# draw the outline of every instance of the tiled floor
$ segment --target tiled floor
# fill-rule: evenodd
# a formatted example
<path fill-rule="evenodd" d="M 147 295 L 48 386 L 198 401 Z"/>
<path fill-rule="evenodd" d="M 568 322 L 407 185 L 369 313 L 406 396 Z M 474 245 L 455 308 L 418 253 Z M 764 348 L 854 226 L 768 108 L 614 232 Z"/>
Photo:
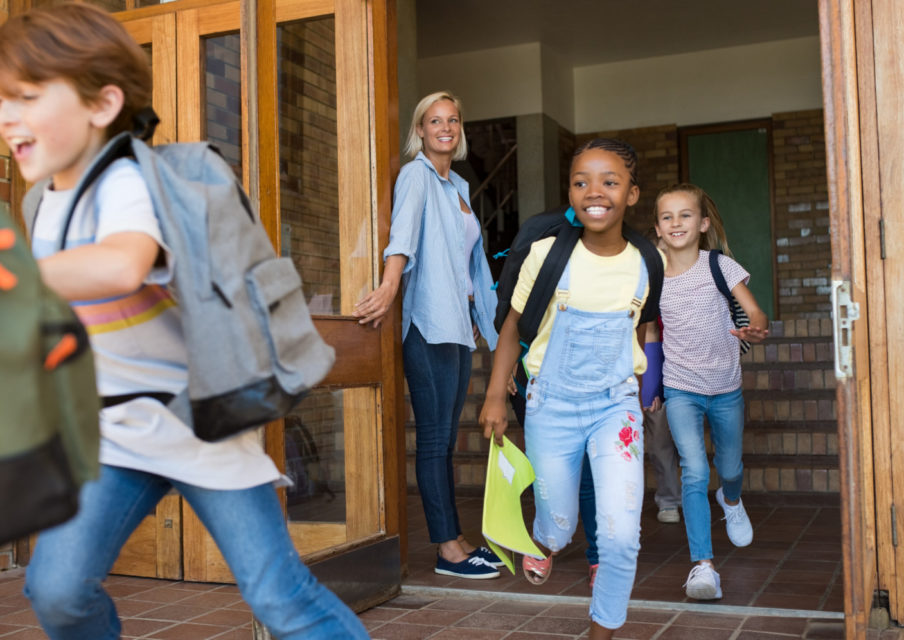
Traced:
<path fill-rule="evenodd" d="M 687 603 L 681 587 L 689 567 L 683 526 L 658 524 L 653 511 L 643 513 L 643 545 L 629 619 L 616 638 L 647 640 L 734 640 L 843 639 L 841 614 L 840 526 L 838 504 L 815 505 L 795 500 L 758 499 L 754 496 L 745 499 L 757 533 L 753 546 L 741 550 L 730 547 L 718 522 L 713 531 L 725 597 L 718 603 Z M 580 531 L 573 545 L 558 558 L 552 578 L 540 588 L 532 587 L 521 577 L 508 575 L 494 581 L 466 581 L 432 574 L 433 547 L 427 540 L 419 502 L 413 497 L 409 502 L 410 541 L 409 574 L 401 596 L 360 615 L 375 640 L 429 639 L 434 640 L 567 640 L 586 637 L 589 589 Z M 174 582 L 113 576 L 107 583 L 124 621 L 124 638 L 150 640 L 251 639 L 251 614 L 233 586 Z M 23 578 L 21 569 L 0 573 L 0 640 L 46 639 L 21 593 Z M 480 502 L 475 498 L 461 499 L 461 515 L 468 537 L 479 541 Z M 869 640 L 901 640 L 897 630 L 869 633 Z"/>
<path fill-rule="evenodd" d="M 718 519 L 722 512 L 713 500 L 713 547 L 724 595 L 718 604 L 841 612 L 843 608 L 840 514 L 837 501 L 822 499 L 822 505 L 798 496 L 747 495 L 745 504 L 755 530 L 754 544 L 744 548 L 735 548 L 728 540 L 723 526 Z M 579 527 L 572 544 L 557 556 L 551 578 L 541 588 L 530 585 L 519 573 L 513 576 L 506 571 L 500 579 L 477 581 L 440 576 L 433 573 L 435 546 L 429 543 L 419 499 L 413 495 L 408 502 L 409 536 L 409 585 L 461 588 L 509 592 L 590 596 L 583 530 Z M 641 551 L 632 599 L 647 601 L 687 602 L 682 586 L 691 567 L 684 524 L 663 524 L 656 521 L 656 505 L 648 495 L 642 517 Z M 482 503 L 479 498 L 459 499 L 460 517 L 467 537 L 475 543 L 479 540 Z M 529 500 L 524 506 L 527 522 L 533 517 Z"/>

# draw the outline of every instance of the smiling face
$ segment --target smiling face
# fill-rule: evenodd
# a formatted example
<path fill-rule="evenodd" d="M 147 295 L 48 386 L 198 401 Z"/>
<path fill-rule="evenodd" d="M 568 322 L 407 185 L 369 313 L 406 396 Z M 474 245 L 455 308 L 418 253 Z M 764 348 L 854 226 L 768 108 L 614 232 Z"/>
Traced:
<path fill-rule="evenodd" d="M 623 159 L 615 153 L 597 148 L 588 148 L 573 159 L 570 177 L 569 200 L 576 213 L 578 220 L 585 226 L 585 238 L 590 234 L 621 239 L 622 222 L 627 207 L 635 204 L 639 196 L 639 188 L 631 182 L 631 174 Z"/>
<path fill-rule="evenodd" d="M 454 103 L 449 100 L 443 99 L 437 101 L 429 107 L 417 128 L 417 135 L 423 139 L 423 152 L 429 158 L 444 156 L 451 157 L 457 149 L 461 138 L 461 120 L 459 112 Z"/>
<path fill-rule="evenodd" d="M 85 104 L 72 85 L 62 79 L 35 84 L 22 82 L 15 83 L 15 95 L 0 96 L 0 135 L 9 147 L 24 179 L 32 183 L 52 176 L 55 190 L 72 189 L 105 141 L 105 128 L 109 122 L 101 103 L 95 106 Z"/>
<path fill-rule="evenodd" d="M 675 191 L 661 196 L 657 202 L 656 221 L 656 233 L 670 250 L 690 249 L 695 250 L 699 249 L 701 236 L 709 229 L 710 219 L 702 215 L 699 201 L 693 194 L 683 191 Z"/>

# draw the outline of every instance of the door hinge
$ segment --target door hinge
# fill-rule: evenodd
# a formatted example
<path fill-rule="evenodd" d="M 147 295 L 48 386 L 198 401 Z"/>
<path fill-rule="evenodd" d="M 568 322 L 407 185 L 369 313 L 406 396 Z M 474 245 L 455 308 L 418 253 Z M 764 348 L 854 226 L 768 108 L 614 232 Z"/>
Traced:
<path fill-rule="evenodd" d="M 840 281 L 834 280 L 832 284 L 832 311 L 834 334 L 835 360 L 835 371 L 836 379 L 843 380 L 851 376 L 853 372 L 853 345 L 852 332 L 853 322 L 861 317 L 859 303 L 853 301 L 851 297 L 851 285 L 849 281 Z"/>
<path fill-rule="evenodd" d="M 897 525 L 896 512 L 896 508 L 893 503 L 891 506 L 891 534 L 893 547 L 897 547 L 898 545 Z"/>
<path fill-rule="evenodd" d="M 884 218 L 880 218 L 879 221 L 880 248 L 880 255 L 882 260 L 886 259 L 886 244 L 885 223 Z"/>

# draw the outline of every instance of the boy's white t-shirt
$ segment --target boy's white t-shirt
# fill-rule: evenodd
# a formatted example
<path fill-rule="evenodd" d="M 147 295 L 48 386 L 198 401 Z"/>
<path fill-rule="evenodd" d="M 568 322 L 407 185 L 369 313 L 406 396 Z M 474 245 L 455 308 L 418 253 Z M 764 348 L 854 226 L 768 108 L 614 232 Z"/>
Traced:
<path fill-rule="evenodd" d="M 700 250 L 697 260 L 691 268 L 677 276 L 664 278 L 660 309 L 663 325 L 663 382 L 665 386 L 698 394 L 713 395 L 734 391 L 742 385 L 739 342 L 730 332 L 734 328 L 726 299 L 717 289 L 710 270 L 708 251 Z M 730 257 L 719 255 L 719 264 L 729 289 L 749 281 L 749 273 Z"/>
<path fill-rule="evenodd" d="M 111 234 L 122 232 L 141 232 L 153 237 L 166 253 L 166 266 L 155 267 L 143 285 L 133 293 L 113 298 L 70 303 L 89 333 L 95 361 L 99 395 L 112 396 L 145 392 L 178 393 L 187 386 L 187 358 L 177 302 L 167 285 L 172 275 L 172 257 L 163 243 L 147 187 L 132 159 L 118 159 L 80 200 L 67 233 L 66 249 L 99 242 Z M 257 433 L 252 430 L 212 444 L 198 439 L 191 429 L 155 399 L 143 397 L 100 410 L 101 437 L 100 462 L 108 465 L 136 469 L 209 489 L 245 489 L 284 478 L 261 446 Z M 32 250 L 38 259 L 56 253 L 59 237 L 74 190 L 55 191 L 46 188 L 32 232 Z"/>
<path fill-rule="evenodd" d="M 627 311 L 637 289 L 642 257 L 638 249 L 629 243 L 618 255 L 607 257 L 594 254 L 578 241 L 570 258 L 569 305 L 584 311 L 595 312 Z M 540 269 L 556 238 L 549 237 L 534 242 L 522 265 L 516 286 L 512 293 L 511 308 L 522 314 Z M 525 359 L 525 366 L 532 376 L 538 375 L 548 345 L 557 311 L 555 296 L 550 302 L 542 318 L 535 338 Z M 646 369 L 647 362 L 642 346 L 633 339 L 634 373 L 640 376 Z M 636 328 L 641 314 L 636 314 L 633 320 Z M 643 296 L 644 303 L 649 293 L 649 282 Z"/>

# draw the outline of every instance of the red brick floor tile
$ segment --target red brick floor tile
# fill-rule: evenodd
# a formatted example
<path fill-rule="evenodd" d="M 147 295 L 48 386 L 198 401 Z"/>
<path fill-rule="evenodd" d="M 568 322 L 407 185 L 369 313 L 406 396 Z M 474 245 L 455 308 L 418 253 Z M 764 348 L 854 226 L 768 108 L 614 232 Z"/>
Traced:
<path fill-rule="evenodd" d="M 521 626 L 519 630 L 541 633 L 571 635 L 578 635 L 589 629 L 590 619 L 563 618 L 538 616 Z"/>
<path fill-rule="evenodd" d="M 145 636 L 161 630 L 164 628 L 172 626 L 174 622 L 170 620 L 152 620 L 132 618 L 124 618 L 122 621 L 122 631 L 123 635 L 137 637 Z"/>
<path fill-rule="evenodd" d="M 735 629 L 707 628 L 702 628 L 672 625 L 664 630 L 657 640 L 729 640 L 735 634 Z"/>
<path fill-rule="evenodd" d="M 441 610 L 429 608 L 410 611 L 393 621 L 398 623 L 412 624 L 437 625 L 444 627 L 450 626 L 468 616 L 470 612 L 464 611 L 457 611 Z"/>
<path fill-rule="evenodd" d="M 516 636 L 509 635 L 507 631 L 495 630 L 477 630 L 473 629 L 468 631 L 467 640 L 500 640 L 504 638 L 507 640 L 516 640 Z M 462 632 L 458 629 L 446 629 L 431 637 L 430 640 L 463 640 Z M 557 639 L 562 640 L 562 636 L 558 636 Z"/>
<path fill-rule="evenodd" d="M 156 632 L 148 636 L 149 639 L 158 640 L 207 640 L 219 635 L 230 629 L 219 626 L 205 625 L 201 625 L 193 623 L 184 623 L 175 625 Z"/>
<path fill-rule="evenodd" d="M 743 623 L 741 629 L 747 631 L 759 631 L 775 633 L 783 633 L 793 635 L 796 637 L 802 637 L 807 625 L 807 619 L 801 618 L 782 618 L 759 616 L 754 616 L 746 619 Z"/>
<path fill-rule="evenodd" d="M 423 640 L 444 629 L 438 626 L 416 625 L 408 625 L 399 623 L 391 622 L 370 631 L 372 640 Z"/>
<path fill-rule="evenodd" d="M 232 627 L 241 626 L 245 624 L 251 624 L 252 618 L 251 613 L 224 608 L 217 609 L 199 617 L 192 619 L 192 622 L 199 624 L 209 624 Z"/>
<path fill-rule="evenodd" d="M 506 629 L 511 630 L 518 629 L 526 622 L 531 619 L 531 616 L 507 614 L 496 614 L 481 612 L 477 612 L 469 615 L 455 623 L 453 626 L 461 628 L 467 628 L 490 629 L 502 630 Z"/>
<path fill-rule="evenodd" d="M 40 629 L 32 628 L 25 628 L 21 630 L 13 633 L 9 635 L 3 636 L 3 640 L 47 640 L 47 636 Z"/>
<path fill-rule="evenodd" d="M 614 636 L 615 640 L 649 640 L 661 630 L 662 626 L 658 624 L 634 622 L 627 621 L 620 629 L 616 630 Z"/>

